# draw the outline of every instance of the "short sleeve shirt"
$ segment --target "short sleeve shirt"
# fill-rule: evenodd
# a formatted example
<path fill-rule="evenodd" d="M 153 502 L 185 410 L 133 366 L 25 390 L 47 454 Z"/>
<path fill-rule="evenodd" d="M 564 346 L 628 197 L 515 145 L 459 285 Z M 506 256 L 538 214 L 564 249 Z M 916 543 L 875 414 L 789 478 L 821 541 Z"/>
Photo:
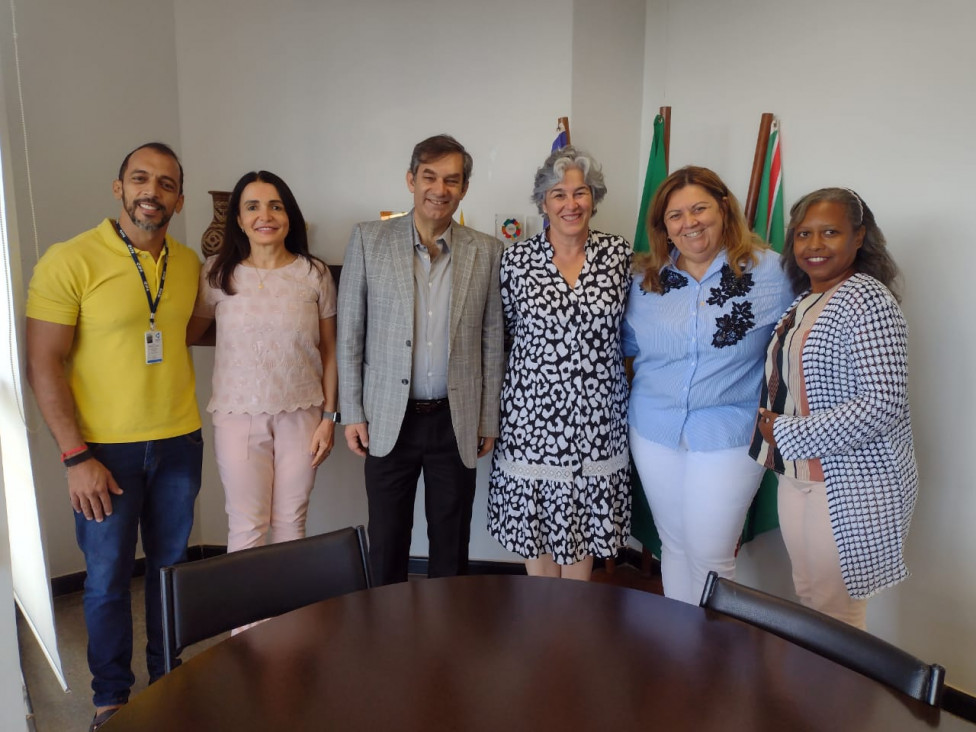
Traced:
<path fill-rule="evenodd" d="M 163 439 L 189 433 L 200 427 L 192 360 L 186 344 L 186 329 L 196 295 L 200 262 L 195 252 L 167 236 L 168 261 L 165 283 L 156 316 L 156 326 L 163 335 L 163 362 L 146 364 L 145 334 L 149 327 L 149 306 L 139 273 L 112 220 L 106 218 L 99 226 L 62 243 L 52 245 L 37 263 L 28 290 L 27 318 L 76 327 L 67 365 L 67 375 L 82 436 L 88 442 L 121 443 Z M 136 250 L 154 298 L 159 288 L 164 257 L 154 260 L 150 253 Z"/>
<path fill-rule="evenodd" d="M 194 315 L 216 319 L 217 328 L 212 397 L 207 409 L 211 412 L 259 414 L 275 414 L 323 404 L 323 370 L 320 349 L 320 320 L 336 317 L 336 288 L 328 269 L 299 256 L 292 263 L 277 269 L 267 270 L 238 265 L 232 276 L 233 296 L 209 285 L 207 278 L 215 259 L 209 258 L 201 274 L 200 293 Z"/>

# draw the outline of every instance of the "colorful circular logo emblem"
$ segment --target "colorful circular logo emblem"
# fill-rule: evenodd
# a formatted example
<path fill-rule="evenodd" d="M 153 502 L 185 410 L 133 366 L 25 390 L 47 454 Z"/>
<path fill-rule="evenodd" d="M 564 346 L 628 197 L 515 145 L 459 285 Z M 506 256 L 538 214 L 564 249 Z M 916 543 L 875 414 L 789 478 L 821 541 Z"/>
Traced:
<path fill-rule="evenodd" d="M 515 218 L 510 218 L 505 220 L 502 226 L 502 232 L 506 239 L 510 241 L 516 241 L 521 237 L 522 231 L 522 226 L 520 221 Z"/>

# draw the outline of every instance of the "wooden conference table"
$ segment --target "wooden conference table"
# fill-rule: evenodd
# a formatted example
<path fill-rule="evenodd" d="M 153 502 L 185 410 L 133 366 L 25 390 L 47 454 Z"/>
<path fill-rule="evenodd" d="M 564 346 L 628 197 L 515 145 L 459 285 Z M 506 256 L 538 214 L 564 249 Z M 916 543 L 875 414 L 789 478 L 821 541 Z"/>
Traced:
<path fill-rule="evenodd" d="M 135 697 L 103 728 L 104 732 L 175 730 L 183 732 L 345 730 L 445 730 L 507 732 L 515 730 L 674 731 L 843 731 L 973 730 L 972 726 L 751 626 L 655 595 L 612 586 L 516 576 L 477 576 L 412 582 L 355 593 L 306 607 L 262 624 L 204 651 Z"/>

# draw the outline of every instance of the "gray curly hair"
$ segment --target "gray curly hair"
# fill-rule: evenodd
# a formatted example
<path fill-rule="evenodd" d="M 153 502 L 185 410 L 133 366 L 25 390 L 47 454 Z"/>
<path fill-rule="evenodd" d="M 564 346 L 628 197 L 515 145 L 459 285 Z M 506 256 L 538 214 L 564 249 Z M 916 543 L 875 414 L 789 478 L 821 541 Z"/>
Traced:
<path fill-rule="evenodd" d="M 582 171 L 584 182 L 590 189 L 594 204 L 592 214 L 596 213 L 596 205 L 601 202 L 607 193 L 607 189 L 600 164 L 588 153 L 570 145 L 552 152 L 536 173 L 532 198 L 536 205 L 539 213 L 542 214 L 546 193 L 562 181 L 567 169 L 575 168 Z"/>

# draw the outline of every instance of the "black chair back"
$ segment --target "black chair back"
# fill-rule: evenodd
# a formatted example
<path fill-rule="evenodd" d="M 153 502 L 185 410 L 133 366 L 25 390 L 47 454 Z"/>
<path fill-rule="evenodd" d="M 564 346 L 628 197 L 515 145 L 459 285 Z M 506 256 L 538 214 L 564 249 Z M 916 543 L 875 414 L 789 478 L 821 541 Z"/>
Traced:
<path fill-rule="evenodd" d="M 709 573 L 700 603 L 701 607 L 730 616 L 765 630 L 933 706 L 940 704 L 944 684 L 945 668 L 936 664 L 927 664 L 904 651 L 866 632 L 809 608 L 719 577 L 714 571 Z"/>
<path fill-rule="evenodd" d="M 365 533 L 362 525 L 296 540 L 253 548 L 161 569 L 161 589 L 164 643 L 164 661 L 166 672 L 172 670 L 181 651 L 187 646 L 220 633 L 346 593 L 369 588 L 372 584 L 367 559 Z"/>
<path fill-rule="evenodd" d="M 962 718 L 972 723 L 976 723 L 976 697 L 947 684 L 944 688 L 944 691 L 941 703 L 941 708 L 945 711 Z"/>

